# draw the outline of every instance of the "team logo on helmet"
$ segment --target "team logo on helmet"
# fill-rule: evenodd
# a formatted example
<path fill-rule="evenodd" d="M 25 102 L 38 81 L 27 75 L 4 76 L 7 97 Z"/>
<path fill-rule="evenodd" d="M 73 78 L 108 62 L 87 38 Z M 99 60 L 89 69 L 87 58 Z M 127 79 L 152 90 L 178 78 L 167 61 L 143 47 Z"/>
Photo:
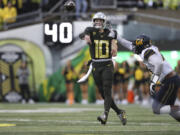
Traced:
<path fill-rule="evenodd" d="M 139 35 L 133 43 L 134 47 L 135 45 L 135 53 L 140 54 L 142 51 L 144 49 L 150 46 L 151 46 L 151 41 L 149 37 L 145 35 L 141 35 L 140 36 Z"/>
<path fill-rule="evenodd" d="M 135 43 L 138 47 L 139 46 L 143 45 L 143 39 L 136 39 Z"/>

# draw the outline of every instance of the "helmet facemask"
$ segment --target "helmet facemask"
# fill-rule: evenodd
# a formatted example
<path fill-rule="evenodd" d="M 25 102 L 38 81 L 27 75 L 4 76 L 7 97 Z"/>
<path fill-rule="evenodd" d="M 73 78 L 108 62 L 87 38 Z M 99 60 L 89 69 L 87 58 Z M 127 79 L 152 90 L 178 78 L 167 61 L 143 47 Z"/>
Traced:
<path fill-rule="evenodd" d="M 102 19 L 94 19 L 93 22 L 93 27 L 98 28 L 96 29 L 101 29 L 105 27 L 104 24 L 104 20 Z"/>
<path fill-rule="evenodd" d="M 100 12 L 96 13 L 93 17 L 92 22 L 93 20 L 93 27 L 98 28 L 96 29 L 101 29 L 105 28 L 106 21 L 106 17 L 104 13 Z"/>

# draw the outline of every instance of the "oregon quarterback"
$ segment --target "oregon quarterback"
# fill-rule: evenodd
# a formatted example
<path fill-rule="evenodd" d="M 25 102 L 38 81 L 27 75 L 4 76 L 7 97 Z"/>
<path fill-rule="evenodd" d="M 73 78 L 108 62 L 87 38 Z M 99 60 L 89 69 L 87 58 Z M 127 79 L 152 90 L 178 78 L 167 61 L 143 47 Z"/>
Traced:
<path fill-rule="evenodd" d="M 89 46 L 91 58 L 92 60 L 92 64 L 93 70 L 92 68 L 93 77 L 98 88 L 100 93 L 104 100 L 104 111 L 102 115 L 97 117 L 97 118 L 101 123 L 102 124 L 106 124 L 110 108 L 111 108 L 115 111 L 122 122 L 123 125 L 125 125 L 127 120 L 126 118 L 125 111 L 118 108 L 114 102 L 112 98 L 111 91 L 112 87 L 113 75 L 113 71 L 114 69 L 112 61 L 112 56 L 116 56 L 117 54 L 117 41 L 116 39 L 117 35 L 117 31 L 106 28 L 106 17 L 104 13 L 100 12 L 99 12 L 94 15 L 94 16 L 92 20 L 93 24 L 93 27 L 87 27 L 84 32 L 84 33 L 80 35 L 80 38 L 86 41 Z"/>

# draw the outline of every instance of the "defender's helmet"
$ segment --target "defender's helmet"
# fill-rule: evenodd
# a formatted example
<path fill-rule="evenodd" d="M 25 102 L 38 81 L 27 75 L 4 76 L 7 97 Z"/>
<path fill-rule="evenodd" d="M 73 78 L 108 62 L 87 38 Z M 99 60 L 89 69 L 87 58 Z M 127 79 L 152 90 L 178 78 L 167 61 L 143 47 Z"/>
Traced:
<path fill-rule="evenodd" d="M 140 36 L 139 35 L 133 43 L 134 47 L 135 45 L 135 53 L 140 54 L 142 51 L 143 50 L 148 47 L 151 46 L 151 41 L 149 37 L 145 35 L 141 35 Z"/>
<path fill-rule="evenodd" d="M 99 12 L 95 14 L 92 19 L 93 23 L 93 27 L 100 29 L 100 28 L 104 28 L 106 24 L 106 15 L 104 13 L 100 12 Z M 103 20 L 103 22 L 104 23 L 100 24 L 94 21 L 96 20 L 98 20 L 96 19 Z"/>

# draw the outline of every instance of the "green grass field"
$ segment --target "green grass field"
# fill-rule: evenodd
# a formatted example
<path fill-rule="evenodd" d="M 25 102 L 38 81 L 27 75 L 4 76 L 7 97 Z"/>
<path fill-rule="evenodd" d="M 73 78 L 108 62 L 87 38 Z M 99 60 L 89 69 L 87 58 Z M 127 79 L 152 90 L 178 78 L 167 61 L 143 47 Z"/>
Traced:
<path fill-rule="evenodd" d="M 101 114 L 103 110 L 103 105 L 93 105 L 95 104 L 87 105 L 83 105 L 77 104 L 73 105 L 58 104 L 32 104 L 34 105 L 26 104 L 0 104 L 0 135 L 113 135 L 111 134 L 120 135 L 180 135 L 180 123 L 177 122 L 168 115 L 153 115 L 151 108 L 144 108 L 138 105 L 119 106 L 126 110 L 127 114 L 128 122 L 126 126 L 123 126 L 118 118 L 115 113 L 111 110 L 107 125 L 103 126 L 96 120 L 97 116 Z"/>

